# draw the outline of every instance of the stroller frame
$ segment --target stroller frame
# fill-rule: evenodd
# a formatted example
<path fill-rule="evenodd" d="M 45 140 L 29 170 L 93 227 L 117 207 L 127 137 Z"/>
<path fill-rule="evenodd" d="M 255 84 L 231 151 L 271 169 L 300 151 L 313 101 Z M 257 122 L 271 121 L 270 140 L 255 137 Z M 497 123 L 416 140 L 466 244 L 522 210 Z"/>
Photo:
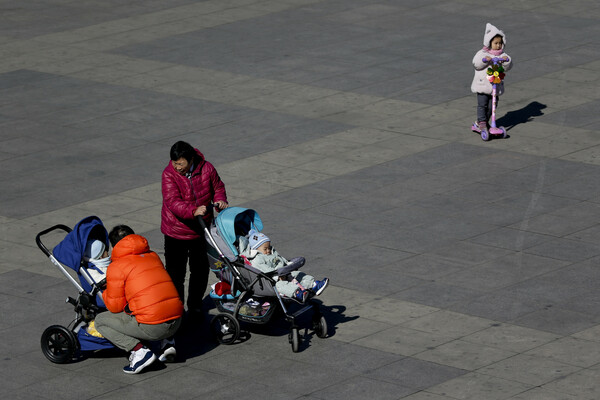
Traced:
<path fill-rule="evenodd" d="M 219 343 L 229 345 L 234 343 L 240 336 L 241 330 L 240 321 L 255 324 L 267 324 L 277 309 L 271 304 L 265 314 L 258 316 L 245 315 L 239 311 L 247 300 L 253 297 L 272 297 L 262 294 L 257 294 L 257 290 L 264 290 L 265 281 L 270 284 L 274 295 L 285 316 L 285 320 L 290 324 L 290 331 L 288 335 L 288 340 L 292 347 L 293 352 L 298 352 L 300 343 L 298 318 L 305 313 L 312 310 L 312 329 L 319 338 L 326 338 L 328 331 L 327 322 L 320 309 L 319 303 L 311 297 L 304 303 L 299 303 L 295 300 L 290 300 L 302 306 L 296 311 L 290 314 L 282 297 L 275 288 L 277 271 L 265 273 L 246 264 L 238 258 L 231 260 L 224 253 L 217 243 L 211 232 L 200 216 L 198 219 L 208 242 L 207 253 L 212 270 L 220 280 L 224 280 L 224 275 L 229 272 L 231 277 L 224 281 L 230 281 L 232 295 L 218 296 L 211 290 L 211 297 L 215 303 L 219 312 L 210 322 L 211 329 Z M 224 303 L 235 301 L 233 309 L 224 307 Z M 249 274 L 243 274 L 244 269 L 256 277 L 250 278 Z M 233 209 L 246 210 L 234 206 Z"/>
<path fill-rule="evenodd" d="M 57 224 L 36 234 L 36 243 L 39 248 L 73 285 L 78 290 L 78 296 L 75 298 L 68 296 L 65 301 L 74 307 L 75 317 L 66 327 L 59 325 L 53 325 L 45 329 L 41 337 L 41 346 L 43 354 L 50 362 L 61 364 L 71 362 L 78 351 L 95 350 L 106 348 L 114 348 L 114 345 L 103 338 L 96 338 L 86 334 L 85 328 L 101 310 L 96 303 L 96 295 L 100 289 L 83 265 L 79 267 L 77 273 L 85 279 L 92 289 L 90 292 L 86 291 L 80 283 L 68 272 L 66 268 L 45 245 L 42 241 L 43 236 L 55 231 L 64 231 L 67 235 L 73 230 L 64 224 Z"/>

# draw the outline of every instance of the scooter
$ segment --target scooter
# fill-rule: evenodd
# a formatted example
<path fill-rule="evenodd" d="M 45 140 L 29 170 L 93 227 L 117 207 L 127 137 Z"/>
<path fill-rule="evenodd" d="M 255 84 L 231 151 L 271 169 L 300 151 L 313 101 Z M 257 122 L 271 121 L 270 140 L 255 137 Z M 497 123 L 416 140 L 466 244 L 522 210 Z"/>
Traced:
<path fill-rule="evenodd" d="M 496 107 L 497 85 L 501 83 L 505 76 L 502 64 L 506 60 L 496 57 L 491 60 L 492 64 L 487 71 L 488 79 L 492 85 L 492 112 L 489 131 L 488 129 L 481 130 L 475 122 L 471 127 L 471 130 L 480 134 L 483 141 L 488 141 L 492 135 L 498 136 L 507 137 L 506 129 L 503 127 L 497 127 L 496 122 Z M 486 57 L 482 61 L 487 62 Z"/>

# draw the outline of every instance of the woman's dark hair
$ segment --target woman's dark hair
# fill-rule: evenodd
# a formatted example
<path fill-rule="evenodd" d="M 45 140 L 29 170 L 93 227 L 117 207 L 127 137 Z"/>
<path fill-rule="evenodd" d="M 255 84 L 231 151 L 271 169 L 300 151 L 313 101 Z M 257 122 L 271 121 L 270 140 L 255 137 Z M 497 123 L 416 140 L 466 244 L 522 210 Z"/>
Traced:
<path fill-rule="evenodd" d="M 126 225 L 118 225 L 114 227 L 113 227 L 109 233 L 109 240 L 113 248 L 120 240 L 126 236 L 134 233 L 133 229 Z"/>
<path fill-rule="evenodd" d="M 178 141 L 171 147 L 170 154 L 171 161 L 175 161 L 183 158 L 189 162 L 193 162 L 192 161 L 196 155 L 196 151 L 189 143 L 182 141 Z"/>

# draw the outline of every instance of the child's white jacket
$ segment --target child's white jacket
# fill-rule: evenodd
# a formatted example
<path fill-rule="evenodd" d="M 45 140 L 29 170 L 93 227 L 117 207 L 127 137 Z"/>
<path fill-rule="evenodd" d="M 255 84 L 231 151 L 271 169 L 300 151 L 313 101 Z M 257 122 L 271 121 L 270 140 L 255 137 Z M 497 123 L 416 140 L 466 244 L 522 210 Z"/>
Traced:
<path fill-rule="evenodd" d="M 483 49 L 476 53 L 472 61 L 475 71 L 471 89 L 472 93 L 482 93 L 492 95 L 492 85 L 488 79 L 487 70 L 491 63 L 485 63 L 483 60 L 484 57 L 494 58 L 492 57 L 508 57 L 509 61 L 503 63 L 504 70 L 507 71 L 512 68 L 512 60 L 508 54 L 503 51 L 501 55 L 495 56 Z M 493 37 L 500 34 L 503 38 L 503 50 L 506 43 L 506 37 L 504 33 L 493 25 L 488 23 L 486 26 L 483 43 L 485 47 L 489 47 Z M 504 81 L 497 85 L 497 95 L 500 95 L 504 93 Z"/>

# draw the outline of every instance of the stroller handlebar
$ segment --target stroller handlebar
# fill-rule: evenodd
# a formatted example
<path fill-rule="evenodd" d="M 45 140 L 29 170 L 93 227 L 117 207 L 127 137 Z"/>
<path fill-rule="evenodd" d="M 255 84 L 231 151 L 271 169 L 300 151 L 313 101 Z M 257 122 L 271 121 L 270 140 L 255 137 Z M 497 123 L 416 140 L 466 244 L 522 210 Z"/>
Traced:
<path fill-rule="evenodd" d="M 220 209 L 217 204 L 211 203 L 206 206 L 206 212 L 209 213 L 210 213 L 215 209 L 218 211 L 220 211 Z M 202 215 L 201 215 L 196 216 L 196 217 L 203 231 L 207 228 Z"/>
<path fill-rule="evenodd" d="M 61 224 L 58 224 L 51 227 L 40 232 L 36 235 L 36 243 L 37 245 L 44 254 L 49 257 L 51 256 L 51 253 L 47 248 L 41 241 L 41 237 L 55 230 L 62 230 L 66 232 L 67 233 L 71 233 L 72 229 L 65 225 Z"/>

